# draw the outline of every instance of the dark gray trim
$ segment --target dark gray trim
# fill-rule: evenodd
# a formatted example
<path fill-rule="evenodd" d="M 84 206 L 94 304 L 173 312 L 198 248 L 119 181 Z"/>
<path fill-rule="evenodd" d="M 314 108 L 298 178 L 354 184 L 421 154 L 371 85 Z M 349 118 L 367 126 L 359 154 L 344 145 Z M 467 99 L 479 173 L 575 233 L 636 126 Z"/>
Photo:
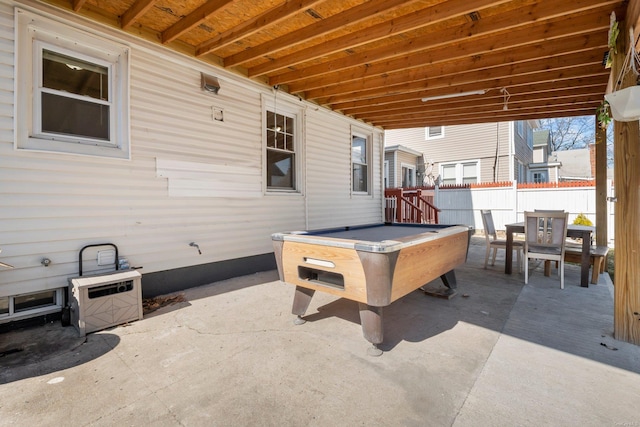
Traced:
<path fill-rule="evenodd" d="M 276 261 L 273 253 L 264 254 L 187 267 L 150 273 L 145 273 L 142 269 L 142 288 L 143 298 L 149 298 L 207 284 L 218 281 L 240 276 L 276 269 Z"/>

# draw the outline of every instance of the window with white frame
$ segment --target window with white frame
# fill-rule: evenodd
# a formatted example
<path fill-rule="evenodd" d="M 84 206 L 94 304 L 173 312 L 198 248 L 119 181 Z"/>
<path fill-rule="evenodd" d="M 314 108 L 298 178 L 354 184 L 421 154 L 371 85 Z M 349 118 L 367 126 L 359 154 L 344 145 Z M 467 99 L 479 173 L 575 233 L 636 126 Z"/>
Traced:
<path fill-rule="evenodd" d="M 474 160 L 465 162 L 441 164 L 440 167 L 440 185 L 457 185 L 477 183 L 479 182 L 479 160 Z"/>
<path fill-rule="evenodd" d="M 295 191 L 297 188 L 297 175 L 296 166 L 297 158 L 296 151 L 297 147 L 296 138 L 296 115 L 282 111 L 274 111 L 269 108 L 266 112 L 266 181 L 268 190 L 286 190 Z"/>
<path fill-rule="evenodd" d="M 29 316 L 59 311 L 62 307 L 63 295 L 63 289 L 45 290 L 24 294 L 0 297 L 0 318 L 9 318 L 7 319 Z"/>
<path fill-rule="evenodd" d="M 425 128 L 425 139 L 430 140 L 430 139 L 434 139 L 443 138 L 444 136 L 444 126 L 429 126 Z"/>
<path fill-rule="evenodd" d="M 16 80 L 17 84 L 16 121 L 16 148 L 22 149 L 49 151 L 122 158 L 129 158 L 129 115 L 128 98 L 129 48 L 25 11 L 17 10 L 18 23 Z"/>
<path fill-rule="evenodd" d="M 516 121 L 516 126 L 517 132 L 520 137 L 524 137 L 524 121 Z"/>
<path fill-rule="evenodd" d="M 370 170 L 369 166 L 370 162 L 370 154 L 371 138 L 363 134 L 357 133 L 352 133 L 351 153 L 352 175 L 352 191 L 355 193 L 369 193 L 370 189 L 369 180 L 370 182 Z"/>

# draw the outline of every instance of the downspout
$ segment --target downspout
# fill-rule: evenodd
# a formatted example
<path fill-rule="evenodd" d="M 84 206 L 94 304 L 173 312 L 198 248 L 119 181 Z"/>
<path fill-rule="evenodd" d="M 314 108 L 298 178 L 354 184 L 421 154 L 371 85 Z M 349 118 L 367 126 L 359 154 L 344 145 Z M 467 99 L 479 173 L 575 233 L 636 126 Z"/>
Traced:
<path fill-rule="evenodd" d="M 513 182 L 515 173 L 514 172 L 515 165 L 514 152 L 514 122 L 508 122 L 509 126 L 508 128 L 509 130 L 508 142 L 509 148 L 509 181 Z"/>
<path fill-rule="evenodd" d="M 496 149 L 494 161 L 494 165 L 493 169 L 494 171 L 493 182 L 497 182 L 498 170 L 499 161 L 498 163 L 499 155 L 499 127 L 500 123 L 498 121 L 496 124 Z"/>

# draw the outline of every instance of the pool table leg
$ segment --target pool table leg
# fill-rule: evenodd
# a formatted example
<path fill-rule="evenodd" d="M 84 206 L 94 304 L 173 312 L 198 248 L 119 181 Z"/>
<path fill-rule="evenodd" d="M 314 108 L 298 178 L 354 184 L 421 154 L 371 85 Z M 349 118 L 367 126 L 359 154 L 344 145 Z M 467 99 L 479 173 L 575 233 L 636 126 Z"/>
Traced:
<path fill-rule="evenodd" d="M 450 271 L 440 276 L 441 279 L 446 287 L 450 289 L 456 289 L 457 287 L 457 283 L 454 270 L 450 270 Z"/>
<path fill-rule="evenodd" d="M 302 317 L 305 313 L 308 308 L 315 291 L 315 290 L 310 289 L 297 286 L 296 287 L 292 309 L 292 314 L 297 316 L 294 322 L 297 325 L 303 324 L 306 322 Z"/>
<path fill-rule="evenodd" d="M 368 349 L 367 353 L 372 356 L 380 356 L 383 352 L 378 348 L 378 344 L 382 344 L 383 338 L 382 307 L 375 307 L 363 303 L 359 303 L 359 310 L 363 334 L 366 339 L 373 344 L 373 347 Z"/>

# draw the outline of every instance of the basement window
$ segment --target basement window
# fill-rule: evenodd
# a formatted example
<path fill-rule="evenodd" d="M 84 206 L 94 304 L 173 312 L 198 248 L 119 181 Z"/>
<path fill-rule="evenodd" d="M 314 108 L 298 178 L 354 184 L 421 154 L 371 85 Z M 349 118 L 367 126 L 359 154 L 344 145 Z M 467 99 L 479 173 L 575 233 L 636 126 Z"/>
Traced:
<path fill-rule="evenodd" d="M 40 291 L 24 294 L 0 297 L 0 319 L 7 321 L 26 318 L 44 314 L 57 312 L 62 309 L 63 297 L 63 288 Z"/>
<path fill-rule="evenodd" d="M 119 45 L 25 11 L 17 10 L 18 34 L 16 41 L 17 62 L 16 81 L 18 85 L 16 109 L 16 147 L 20 149 L 60 152 L 120 158 L 129 158 L 128 58 L 130 50 L 125 46 Z"/>

